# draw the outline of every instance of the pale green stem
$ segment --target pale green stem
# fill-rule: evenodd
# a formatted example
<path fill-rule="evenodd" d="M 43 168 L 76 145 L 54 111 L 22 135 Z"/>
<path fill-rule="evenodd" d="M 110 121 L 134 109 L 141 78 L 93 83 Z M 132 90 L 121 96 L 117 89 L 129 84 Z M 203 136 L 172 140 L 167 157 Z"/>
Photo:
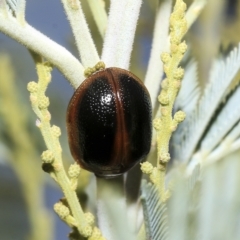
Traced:
<path fill-rule="evenodd" d="M 84 73 L 83 75 L 84 70 L 80 62 L 68 51 L 63 47 L 52 40 L 26 23 L 23 27 L 13 16 L 8 16 L 7 19 L 5 15 L 0 13 L 0 31 L 17 41 L 29 49 L 45 58 L 55 66 L 59 69 L 59 70 L 69 81 L 74 88 L 77 88 L 84 79 Z"/>
<path fill-rule="evenodd" d="M 155 121 L 155 126 L 157 129 L 157 145 L 158 149 L 157 164 L 157 170 L 153 172 L 150 176 L 151 180 L 155 183 L 159 191 L 162 202 L 163 201 L 164 203 L 169 196 L 168 190 L 165 190 L 165 180 L 166 168 L 167 164 L 170 159 L 169 148 L 169 144 L 173 129 L 177 127 L 173 123 L 178 124 L 173 121 L 172 113 L 173 107 L 180 85 L 184 72 L 177 68 L 182 58 L 183 54 L 186 50 L 186 45 L 179 42 L 187 30 L 186 20 L 183 18 L 183 14 L 185 14 L 185 5 L 182 0 L 177 0 L 172 14 L 170 19 L 171 27 L 170 32 L 171 44 L 170 46 L 171 54 L 165 53 L 162 56 L 162 60 L 164 63 L 164 70 L 166 74 L 165 86 L 161 91 L 159 96 L 160 108 L 161 117 Z"/>
<path fill-rule="evenodd" d="M 58 143 L 57 144 L 55 138 L 52 134 L 50 129 L 51 129 L 50 123 L 48 121 L 44 120 L 44 116 L 45 114 L 41 112 L 41 116 L 37 116 L 41 119 L 41 122 L 40 129 L 43 137 L 48 149 L 51 149 L 55 154 L 54 168 L 55 170 L 54 172 L 56 176 L 57 181 L 62 189 L 71 210 L 72 214 L 76 221 L 78 230 L 79 230 L 80 234 L 84 228 L 88 225 L 85 219 L 84 213 L 78 200 L 78 198 L 75 191 L 71 189 L 71 183 L 62 164 L 62 160 L 61 153 Z"/>
<path fill-rule="evenodd" d="M 84 67 L 86 68 L 90 66 L 94 66 L 100 60 L 94 43 L 89 29 L 79 0 L 61 0 L 73 32 L 78 50 L 80 55 L 80 58 Z"/>
<path fill-rule="evenodd" d="M 111 179 L 107 179 L 97 178 L 97 195 L 98 199 L 97 201 L 98 223 L 100 228 L 107 240 L 108 239 L 112 239 L 117 240 L 128 239 L 135 240 L 135 237 L 129 226 L 127 214 L 126 209 L 126 202 L 124 194 L 123 183 L 123 176 L 119 176 L 121 177 Z"/>
<path fill-rule="evenodd" d="M 153 108 L 156 106 L 157 101 L 157 97 L 159 93 L 159 89 L 156 86 L 163 75 L 163 65 L 159 57 L 162 52 L 169 52 L 169 38 L 168 34 L 169 28 L 169 21 L 171 10 L 171 1 L 164 1 L 160 7 L 157 15 L 155 24 L 153 40 L 149 63 L 147 71 L 145 78 L 145 84 L 149 90 L 152 102 Z M 186 13 L 186 17 L 188 29 L 190 28 L 197 18 L 203 9 L 207 2 L 206 0 L 195 0 L 188 9 Z"/>
<path fill-rule="evenodd" d="M 169 52 L 169 20 L 172 8 L 172 0 L 168 1 L 164 1 L 160 6 L 157 13 L 154 29 L 153 39 L 151 52 L 147 70 L 144 82 L 150 94 L 153 108 L 154 109 L 156 105 L 157 101 L 157 97 L 159 93 L 160 89 L 159 83 L 163 75 L 163 64 L 160 58 L 160 54 L 163 52 Z"/>
<path fill-rule="evenodd" d="M 86 221 L 84 213 L 82 209 L 75 191 L 71 187 L 71 183 L 67 175 L 63 166 L 61 152 L 62 152 L 58 137 L 53 134 L 53 128 L 50 124 L 50 114 L 47 109 L 39 109 L 39 100 L 46 98 L 45 93 L 47 87 L 50 81 L 51 77 L 50 72 L 51 70 L 49 66 L 45 66 L 40 56 L 33 54 L 34 59 L 36 63 L 36 66 L 39 79 L 38 86 L 38 91 L 31 93 L 30 98 L 32 102 L 32 106 L 34 111 L 40 120 L 37 125 L 40 129 L 45 141 L 47 148 L 53 152 L 54 156 L 53 171 L 56 177 L 56 179 L 62 189 L 71 210 L 72 215 L 76 221 L 77 228 L 80 234 L 83 233 L 87 226 L 89 226 Z M 57 127 L 54 127 L 56 131 Z M 60 135 L 60 128 L 59 133 Z"/>
<path fill-rule="evenodd" d="M 66 198 L 70 208 L 73 216 L 77 223 L 77 227 L 80 233 L 82 232 L 82 231 L 88 224 L 85 219 L 85 216 L 78 199 L 77 195 L 75 191 L 71 189 L 71 184 L 69 180 L 63 167 L 64 166 L 62 166 L 59 171 L 55 171 L 55 173 L 57 180 L 60 185 L 60 186 L 63 191 L 64 195 Z"/>
<path fill-rule="evenodd" d="M 108 20 L 108 24 L 107 29 L 104 40 L 104 44 L 102 54 L 102 59 L 106 65 L 108 67 L 112 66 L 121 68 L 128 69 L 131 55 L 135 31 L 142 1 L 143 0 L 111 0 L 110 10 Z"/>
<path fill-rule="evenodd" d="M 90 9 L 93 15 L 93 17 L 98 28 L 100 34 L 102 38 L 104 38 L 107 26 L 108 16 L 107 18 L 107 13 L 105 7 L 105 2 L 102 0 L 89 0 L 87 1 L 90 7 Z"/>
<path fill-rule="evenodd" d="M 25 14 L 26 0 L 19 0 L 17 1 L 16 10 L 16 17 L 19 22 L 23 25 L 25 24 Z"/>

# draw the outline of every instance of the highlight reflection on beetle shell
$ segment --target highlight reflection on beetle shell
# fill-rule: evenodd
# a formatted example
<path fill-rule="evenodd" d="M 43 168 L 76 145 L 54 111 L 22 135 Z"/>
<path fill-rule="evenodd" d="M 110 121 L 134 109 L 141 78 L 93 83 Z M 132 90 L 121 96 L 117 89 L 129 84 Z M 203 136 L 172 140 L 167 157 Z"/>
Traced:
<path fill-rule="evenodd" d="M 152 122 L 151 102 L 149 94 L 146 88 L 140 80 L 133 74 L 126 70 L 118 68 L 107 68 L 93 74 L 82 83 L 75 92 L 69 104 L 67 114 L 67 127 L 69 144 L 72 156 L 79 163 L 81 167 L 94 173 L 99 177 L 112 177 L 123 174 L 144 158 L 149 153 L 151 141 Z"/>

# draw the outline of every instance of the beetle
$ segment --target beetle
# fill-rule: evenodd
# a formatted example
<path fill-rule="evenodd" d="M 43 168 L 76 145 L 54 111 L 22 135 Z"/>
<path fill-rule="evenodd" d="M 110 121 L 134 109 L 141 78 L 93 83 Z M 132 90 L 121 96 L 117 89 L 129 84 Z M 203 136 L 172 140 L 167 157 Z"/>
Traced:
<path fill-rule="evenodd" d="M 132 73 L 126 70 L 114 67 L 110 67 L 96 72 L 82 82 L 82 84 L 76 89 L 69 103 L 67 111 L 67 125 L 68 139 L 71 153 L 76 162 L 83 168 L 92 172 L 98 177 L 111 178 L 122 174 L 130 169 L 135 165 L 146 157 L 150 150 L 152 131 L 152 112 L 150 96 L 146 88 L 139 78 Z"/>

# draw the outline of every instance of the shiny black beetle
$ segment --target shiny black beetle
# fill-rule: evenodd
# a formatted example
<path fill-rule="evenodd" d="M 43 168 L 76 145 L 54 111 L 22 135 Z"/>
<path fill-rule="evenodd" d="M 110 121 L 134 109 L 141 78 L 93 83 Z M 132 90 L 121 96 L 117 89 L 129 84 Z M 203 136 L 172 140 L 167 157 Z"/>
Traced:
<path fill-rule="evenodd" d="M 126 70 L 118 68 L 107 68 L 93 74 L 82 83 L 75 92 L 70 101 L 67 112 L 67 129 L 70 149 L 73 157 L 83 168 L 95 173 L 96 176 L 108 178 L 123 174 L 141 160 L 149 153 L 151 141 L 152 123 L 152 117 L 151 102 L 149 94 L 143 83 L 133 74 Z"/>

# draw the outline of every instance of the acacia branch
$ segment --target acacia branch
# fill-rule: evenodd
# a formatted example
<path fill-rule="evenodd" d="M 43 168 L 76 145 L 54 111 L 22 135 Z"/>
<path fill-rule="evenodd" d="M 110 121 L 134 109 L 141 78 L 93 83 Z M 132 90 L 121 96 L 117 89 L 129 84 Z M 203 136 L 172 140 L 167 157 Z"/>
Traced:
<path fill-rule="evenodd" d="M 82 81 L 84 80 L 83 67 L 81 64 L 69 51 L 46 36 L 26 23 L 23 25 L 17 21 L 14 17 L 10 16 L 6 17 L 0 14 L 0 29 L 3 33 L 12 38 L 34 52 L 37 53 L 45 58 L 55 66 L 66 78 L 74 88 L 77 88 Z"/>

